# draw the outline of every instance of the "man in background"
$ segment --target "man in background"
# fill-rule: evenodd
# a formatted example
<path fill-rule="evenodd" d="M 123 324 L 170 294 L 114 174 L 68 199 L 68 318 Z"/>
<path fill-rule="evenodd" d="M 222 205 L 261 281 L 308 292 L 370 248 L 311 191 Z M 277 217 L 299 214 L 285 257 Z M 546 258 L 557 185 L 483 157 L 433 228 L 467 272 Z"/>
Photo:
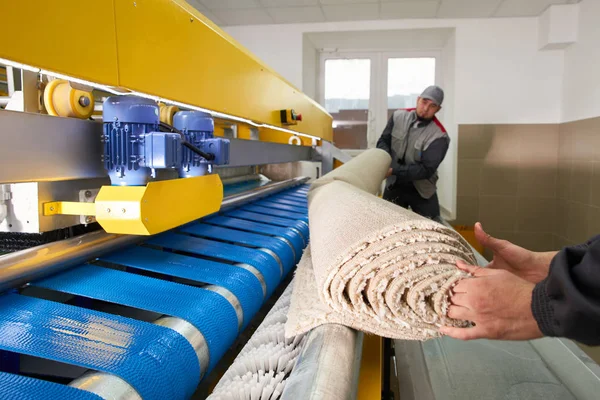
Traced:
<path fill-rule="evenodd" d="M 413 211 L 423 216 L 433 219 L 440 217 L 440 210 L 436 183 L 438 179 L 437 169 L 444 158 L 449 147 L 450 139 L 445 129 L 435 116 L 440 111 L 444 96 L 443 90 L 437 86 L 430 86 L 418 97 L 416 109 L 401 109 L 394 112 L 377 143 L 377 147 L 386 151 L 392 156 L 392 162 L 387 179 L 383 198 L 405 208 L 409 207 Z"/>

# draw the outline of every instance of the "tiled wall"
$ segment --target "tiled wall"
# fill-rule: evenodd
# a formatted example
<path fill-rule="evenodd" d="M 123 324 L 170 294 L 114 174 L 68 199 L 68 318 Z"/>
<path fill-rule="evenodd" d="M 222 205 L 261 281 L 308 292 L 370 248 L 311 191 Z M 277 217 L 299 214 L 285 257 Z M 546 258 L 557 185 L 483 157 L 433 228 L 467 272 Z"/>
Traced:
<path fill-rule="evenodd" d="M 457 223 L 471 225 L 480 220 L 488 232 L 498 237 L 506 239 L 532 250 L 557 250 L 564 246 L 584 242 L 589 238 L 600 233 L 600 117 L 557 125 L 460 125 L 459 130 L 458 157 Z M 600 349 L 580 345 L 595 361 L 600 363 Z M 483 254 L 491 261 L 491 255 L 487 251 Z"/>
<path fill-rule="evenodd" d="M 458 159 L 457 224 L 471 225 L 480 220 L 489 233 L 512 241 L 527 248 L 540 251 L 558 249 L 566 245 L 582 242 L 595 235 L 600 233 L 600 117 L 567 123 L 552 125 L 463 125 L 459 127 Z"/>
<path fill-rule="evenodd" d="M 555 247 L 561 247 L 565 245 L 582 242 L 595 235 L 600 234 L 600 118 L 593 118 L 560 125 L 558 160 L 557 214 L 555 233 Z"/>
<path fill-rule="evenodd" d="M 454 224 L 472 225 L 479 220 L 490 234 L 510 240 L 522 246 L 538 251 L 549 250 L 554 247 L 555 217 L 557 206 L 559 125 L 463 125 L 459 126 L 458 157 L 457 219 Z"/>

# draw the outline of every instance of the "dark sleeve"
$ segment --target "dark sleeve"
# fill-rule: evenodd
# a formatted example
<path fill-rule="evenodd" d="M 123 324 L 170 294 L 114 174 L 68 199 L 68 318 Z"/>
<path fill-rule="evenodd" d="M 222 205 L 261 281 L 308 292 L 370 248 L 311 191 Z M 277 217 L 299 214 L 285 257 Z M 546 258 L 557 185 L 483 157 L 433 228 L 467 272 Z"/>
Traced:
<path fill-rule="evenodd" d="M 389 120 L 382 134 L 377 143 L 377 148 L 385 150 L 389 154 L 391 155 L 391 135 L 394 125 L 393 115 Z"/>
<path fill-rule="evenodd" d="M 546 279 L 535 286 L 532 297 L 532 311 L 540 329 L 544 335 L 569 338 L 588 345 L 600 345 L 600 235 L 585 244 L 564 248 L 552 260 L 549 273 Z"/>
<path fill-rule="evenodd" d="M 394 168 L 393 173 L 397 178 L 395 182 L 410 182 L 430 178 L 435 172 L 444 158 L 449 147 L 449 139 L 446 137 L 442 137 L 432 142 L 427 149 L 422 153 L 420 162 L 418 163 L 406 165 L 401 165 Z"/>

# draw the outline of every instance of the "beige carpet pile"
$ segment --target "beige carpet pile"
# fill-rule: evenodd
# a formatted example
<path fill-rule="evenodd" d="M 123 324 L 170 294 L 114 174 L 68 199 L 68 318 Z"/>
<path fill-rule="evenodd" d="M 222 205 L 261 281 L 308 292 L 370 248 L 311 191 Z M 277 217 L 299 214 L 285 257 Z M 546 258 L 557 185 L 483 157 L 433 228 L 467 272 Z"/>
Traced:
<path fill-rule="evenodd" d="M 308 193 L 311 242 L 298 266 L 285 332 L 287 337 L 298 335 L 325 323 L 338 323 L 363 331 L 391 338 L 421 340 L 439 336 L 438 329 L 441 325 L 466 326 L 468 322 L 452 320 L 446 317 L 449 295 L 456 282 L 468 275 L 454 266 L 459 259 L 475 264 L 475 258 L 468 244 L 453 230 L 381 199 L 376 196 L 390 164 L 390 156 L 384 151 L 373 148 L 313 183 Z"/>

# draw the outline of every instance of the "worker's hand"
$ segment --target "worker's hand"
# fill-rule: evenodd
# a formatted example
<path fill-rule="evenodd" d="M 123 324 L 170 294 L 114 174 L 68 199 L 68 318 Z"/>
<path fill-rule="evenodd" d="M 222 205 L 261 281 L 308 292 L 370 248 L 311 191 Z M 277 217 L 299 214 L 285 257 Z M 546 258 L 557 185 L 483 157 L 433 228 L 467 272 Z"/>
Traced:
<path fill-rule="evenodd" d="M 465 328 L 445 327 L 440 328 L 441 333 L 457 339 L 466 340 L 485 338 L 503 340 L 526 340 L 538 338 L 543 336 L 531 311 L 532 292 L 535 285 L 505 270 L 483 268 L 459 262 L 457 266 L 474 276 L 461 280 L 455 287 L 448 313 L 450 318 L 474 322 L 474 327 Z"/>
<path fill-rule="evenodd" d="M 388 178 L 392 175 L 393 171 L 393 168 L 389 168 L 389 169 L 385 177 Z"/>
<path fill-rule="evenodd" d="M 548 274 L 550 262 L 556 253 L 556 252 L 543 253 L 533 252 L 518 246 L 508 241 L 495 238 L 488 234 L 484 231 L 481 224 L 477 223 L 474 229 L 476 238 L 480 244 L 492 250 L 494 255 L 492 262 L 487 267 L 493 269 L 502 269 L 510 272 L 521 278 L 533 283 L 537 283 L 545 279 Z"/>

